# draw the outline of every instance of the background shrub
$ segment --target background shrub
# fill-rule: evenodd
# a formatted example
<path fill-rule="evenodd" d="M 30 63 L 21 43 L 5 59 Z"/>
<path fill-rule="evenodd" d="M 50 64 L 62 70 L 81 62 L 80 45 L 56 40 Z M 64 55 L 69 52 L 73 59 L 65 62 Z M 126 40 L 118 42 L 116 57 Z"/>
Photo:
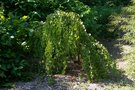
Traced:
<path fill-rule="evenodd" d="M 59 8 L 59 4 L 52 0 L 2 0 L 2 2 L 4 9 L 4 15 L 7 16 L 8 16 L 8 15 L 11 11 L 14 15 L 18 16 L 22 16 L 21 17 L 24 15 L 25 15 L 29 16 L 31 20 L 33 20 L 42 21 L 40 20 L 45 21 L 47 15 L 53 12 Z"/>
<path fill-rule="evenodd" d="M 18 79 L 22 77 L 24 74 L 25 69 L 30 70 L 26 67 L 28 67 L 28 62 L 27 60 L 30 54 L 30 50 L 29 39 L 32 32 L 31 29 L 30 23 L 27 22 L 28 18 L 28 16 L 24 16 L 20 18 L 11 14 L 10 14 L 9 18 L 5 18 L 4 16 L 1 16 L 0 21 L 0 54 L 0 84 L 2 84 L 2 82 L 8 82 L 18 78 Z"/>

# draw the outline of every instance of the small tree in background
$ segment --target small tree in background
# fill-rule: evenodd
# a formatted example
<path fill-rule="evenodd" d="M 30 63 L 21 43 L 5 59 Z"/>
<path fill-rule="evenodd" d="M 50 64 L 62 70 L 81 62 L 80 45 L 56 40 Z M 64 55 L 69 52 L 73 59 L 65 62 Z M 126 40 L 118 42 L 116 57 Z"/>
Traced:
<path fill-rule="evenodd" d="M 87 75 L 90 80 L 94 79 L 94 78 L 98 79 L 99 78 L 103 78 L 107 76 L 107 75 L 113 67 L 113 65 L 112 60 L 111 60 L 107 50 L 106 50 L 104 46 L 103 46 L 97 41 L 89 34 L 88 35 L 82 21 L 80 19 L 79 15 L 76 14 L 72 12 L 68 12 L 58 11 L 53 14 L 48 15 L 47 18 L 46 22 L 43 28 L 43 31 L 42 44 L 44 48 L 44 53 L 43 64 L 48 75 L 57 74 L 64 74 L 68 65 L 68 61 L 70 61 L 70 56 L 76 57 L 77 56 L 78 57 L 78 61 L 80 65 L 84 71 Z"/>

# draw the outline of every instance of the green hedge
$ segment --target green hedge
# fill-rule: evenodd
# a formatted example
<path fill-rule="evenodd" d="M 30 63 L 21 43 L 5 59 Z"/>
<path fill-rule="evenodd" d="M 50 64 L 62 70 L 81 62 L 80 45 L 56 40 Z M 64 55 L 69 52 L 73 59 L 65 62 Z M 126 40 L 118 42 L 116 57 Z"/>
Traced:
<path fill-rule="evenodd" d="M 30 44 L 30 39 L 32 36 L 33 31 L 32 30 L 34 27 L 28 22 L 29 17 L 27 16 L 20 17 L 14 16 L 11 13 L 9 17 L 10 18 L 5 18 L 5 17 L 1 15 L 0 18 L 0 86 L 5 83 L 8 82 L 15 80 L 17 80 L 23 77 L 25 71 L 29 70 L 28 67 L 28 62 L 27 60 L 30 54 L 31 49 Z"/>

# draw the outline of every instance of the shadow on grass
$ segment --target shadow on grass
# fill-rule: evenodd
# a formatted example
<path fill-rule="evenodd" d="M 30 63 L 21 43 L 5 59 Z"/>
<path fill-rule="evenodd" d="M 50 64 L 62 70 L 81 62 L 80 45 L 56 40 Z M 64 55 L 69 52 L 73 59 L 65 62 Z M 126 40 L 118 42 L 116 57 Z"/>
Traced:
<path fill-rule="evenodd" d="M 114 33 L 117 34 L 117 37 L 109 39 L 101 39 L 100 42 L 105 46 L 112 57 L 113 59 L 119 61 L 117 60 L 122 60 L 122 56 L 123 57 L 121 53 L 122 53 L 122 46 L 125 45 L 130 45 L 131 43 L 126 41 L 123 39 L 122 38 L 125 34 L 126 32 L 123 30 L 121 30 L 121 27 L 128 24 L 128 22 L 123 20 L 122 16 L 120 20 L 117 24 L 116 22 L 116 25 L 111 25 L 114 26 L 113 29 L 116 29 Z M 134 81 L 131 79 L 127 77 L 129 76 L 125 75 L 125 72 L 119 69 L 115 69 L 114 72 L 111 73 L 109 78 L 102 80 L 100 81 L 106 85 L 113 84 L 120 86 L 132 86 L 134 85 Z M 124 18 L 129 18 L 130 15 L 134 15 L 133 14 L 125 12 L 123 14 L 123 12 L 121 13 Z M 117 19 L 116 21 L 118 21 Z"/>
<path fill-rule="evenodd" d="M 118 86 L 133 86 L 134 85 L 134 81 L 129 78 L 125 75 L 124 76 L 124 72 L 120 70 L 116 70 L 116 73 L 112 73 L 114 74 L 110 75 L 110 78 L 102 80 L 100 81 L 106 85 L 113 84 L 114 84 Z"/>
<path fill-rule="evenodd" d="M 117 40 L 117 38 L 115 39 L 109 39 L 111 40 L 104 39 L 100 40 L 104 46 L 105 46 L 112 57 L 114 61 L 115 59 L 116 63 L 117 61 L 122 59 L 123 55 L 122 57 L 122 47 L 120 47 L 126 44 L 129 44 L 124 42 L 126 41 Z M 105 79 L 102 81 L 100 81 L 106 85 L 111 84 L 116 84 L 122 86 L 128 86 L 126 85 L 131 86 L 132 86 L 134 82 L 123 73 L 125 72 L 121 70 L 116 68 L 117 69 L 113 69 L 111 75 L 110 73 L 109 78 Z M 121 36 L 124 35 L 124 32 L 118 32 L 121 33 Z"/>
<path fill-rule="evenodd" d="M 116 39 L 107 40 L 103 39 L 105 40 L 101 40 L 102 44 L 105 46 L 112 57 L 114 61 L 115 59 L 116 63 L 118 60 L 122 60 L 122 56 L 123 58 L 122 53 L 122 47 L 120 47 L 126 44 L 129 44 L 125 41 L 118 40 Z M 123 71 L 119 69 L 115 69 L 114 72 L 113 71 L 110 75 L 110 78 L 106 79 L 105 79 L 102 81 L 100 81 L 106 85 L 113 84 L 119 85 L 118 86 L 120 85 L 121 86 L 133 86 L 134 83 L 133 80 L 132 80 L 125 75 L 124 71 Z"/>
<path fill-rule="evenodd" d="M 110 40 L 102 39 L 101 41 L 104 46 L 105 46 L 112 57 L 114 59 L 118 59 L 122 57 L 121 53 L 122 51 L 119 45 L 121 43 L 119 41 L 114 39 Z"/>

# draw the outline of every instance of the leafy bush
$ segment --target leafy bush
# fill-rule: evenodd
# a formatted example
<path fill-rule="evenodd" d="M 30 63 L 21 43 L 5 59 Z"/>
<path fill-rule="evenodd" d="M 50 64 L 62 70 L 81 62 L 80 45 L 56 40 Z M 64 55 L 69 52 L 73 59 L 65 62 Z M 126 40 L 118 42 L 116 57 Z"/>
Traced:
<path fill-rule="evenodd" d="M 53 14 L 50 14 L 47 18 L 46 22 L 43 28 L 43 33 L 42 44 L 44 47 L 44 54 L 43 65 L 45 65 L 45 67 L 47 74 L 51 75 L 53 74 L 60 73 L 64 74 L 66 71 L 67 66 L 71 56 L 74 57 L 78 56 L 78 61 L 82 68 L 85 72 L 90 80 L 94 79 L 103 78 L 107 76 L 107 74 L 111 71 L 109 71 L 113 66 L 112 67 L 112 62 L 108 53 L 106 49 L 93 38 L 90 34 L 88 35 L 82 21 L 78 18 L 80 18 L 79 15 L 76 14 L 72 12 L 67 13 L 62 11 L 58 11 Z"/>
<path fill-rule="evenodd" d="M 9 16 L 7 15 L 11 12 L 15 15 L 20 16 L 27 15 L 29 16 L 31 20 L 35 20 L 42 21 L 40 20 L 44 21 L 47 15 L 53 12 L 57 9 L 58 9 L 59 5 L 58 3 L 54 2 L 51 0 L 2 0 L 2 1 L 4 8 L 4 12 L 5 16 Z"/>
<path fill-rule="evenodd" d="M 30 27 L 29 23 L 27 21 L 28 17 L 26 16 L 24 16 L 21 18 L 14 16 L 10 15 L 9 18 L 5 18 L 4 16 L 1 16 L 0 21 L 0 53 L 0 84 L 2 84 L 4 82 L 8 82 L 13 80 L 14 77 L 14 79 L 21 78 L 24 73 L 23 72 L 27 66 L 27 62 L 26 60 L 28 55 L 27 55 L 29 51 L 29 46 L 27 42 L 29 41 Z"/>
<path fill-rule="evenodd" d="M 93 11 L 95 18 L 96 16 L 96 22 L 98 25 L 98 27 L 96 31 L 99 33 L 96 33 L 97 37 L 98 38 L 102 38 L 100 37 L 106 38 L 110 37 L 108 38 L 115 36 L 113 32 L 115 31 L 110 31 L 108 30 L 109 26 L 109 24 L 111 21 L 110 16 L 115 13 L 120 13 L 121 11 L 121 6 L 117 7 L 102 6 L 99 6 L 92 8 L 94 12 L 95 11 L 94 13 Z"/>

